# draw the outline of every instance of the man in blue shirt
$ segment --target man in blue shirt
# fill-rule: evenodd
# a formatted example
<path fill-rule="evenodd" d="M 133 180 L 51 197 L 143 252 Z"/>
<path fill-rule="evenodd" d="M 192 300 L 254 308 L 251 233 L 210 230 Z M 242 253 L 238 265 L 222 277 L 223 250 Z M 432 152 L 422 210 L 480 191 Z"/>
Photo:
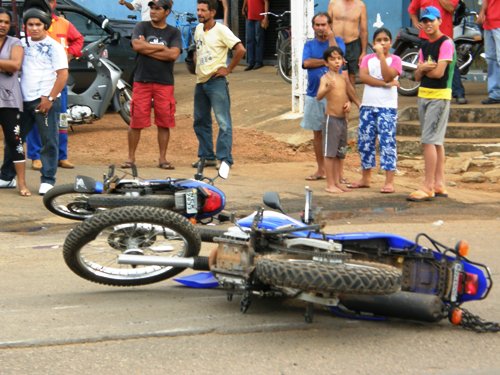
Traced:
<path fill-rule="evenodd" d="M 305 100 L 304 109 L 304 116 L 301 125 L 304 129 L 313 130 L 313 143 L 317 166 L 317 171 L 305 179 L 311 181 L 325 179 L 324 163 L 322 151 L 322 129 L 325 118 L 325 109 L 326 103 L 325 99 L 317 102 L 316 97 L 321 77 L 328 71 L 323 58 L 323 52 L 330 46 L 338 46 L 345 54 L 345 45 L 341 37 L 335 37 L 331 23 L 331 19 L 328 13 L 324 12 L 319 12 L 312 19 L 312 26 L 314 30 L 315 38 L 306 42 L 303 49 L 302 68 L 307 69 L 308 79 L 308 83 Z"/>

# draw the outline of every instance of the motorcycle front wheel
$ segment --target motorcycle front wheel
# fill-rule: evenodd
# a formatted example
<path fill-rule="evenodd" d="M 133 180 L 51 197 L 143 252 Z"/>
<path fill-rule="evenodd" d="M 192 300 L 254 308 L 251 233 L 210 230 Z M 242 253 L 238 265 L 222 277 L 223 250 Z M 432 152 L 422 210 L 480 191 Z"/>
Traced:
<path fill-rule="evenodd" d="M 180 268 L 152 265 L 126 265 L 117 263 L 119 254 L 142 255 L 164 257 L 190 257 L 195 256 L 199 253 L 201 245 L 200 237 L 192 224 L 181 215 L 168 210 L 152 207 L 123 207 L 101 212 L 83 222 L 70 232 L 65 241 L 63 249 L 63 254 L 65 262 L 72 271 L 84 279 L 101 284 L 117 286 L 134 286 L 150 284 L 170 278 L 185 270 Z"/>
<path fill-rule="evenodd" d="M 119 109 L 119 113 L 123 120 L 130 126 L 130 105 L 132 98 L 132 87 L 127 83 L 125 83 L 125 88 L 120 90 L 116 90 L 114 94 L 118 96 Z"/>
<path fill-rule="evenodd" d="M 400 87 L 398 87 L 398 93 L 404 96 L 413 96 L 417 95 L 420 84 L 419 82 L 415 81 L 415 69 L 405 67 L 403 63 L 403 70 L 399 80 Z M 402 62 L 411 64 L 416 67 L 418 60 L 418 56 L 419 50 L 415 48 L 405 50 L 401 55 Z"/>
<path fill-rule="evenodd" d="M 95 214 L 96 209 L 89 206 L 88 203 L 89 194 L 80 193 L 75 191 L 73 184 L 66 184 L 62 185 L 56 186 L 48 191 L 43 197 L 43 205 L 51 212 L 62 217 L 74 220 L 83 220 L 90 217 Z"/>
<path fill-rule="evenodd" d="M 330 264 L 320 263 L 309 260 L 301 260 L 295 259 L 279 260 L 266 258 L 257 261 L 255 272 L 258 279 L 268 285 L 292 288 L 309 292 L 360 294 L 391 294 L 401 289 L 401 272 L 393 267 L 377 263 L 354 261 L 336 264 Z"/>

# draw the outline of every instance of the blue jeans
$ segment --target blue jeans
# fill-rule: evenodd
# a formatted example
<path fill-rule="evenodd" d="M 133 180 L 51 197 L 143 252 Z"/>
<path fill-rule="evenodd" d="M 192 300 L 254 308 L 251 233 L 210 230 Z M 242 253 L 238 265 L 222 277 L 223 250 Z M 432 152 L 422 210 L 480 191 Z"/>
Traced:
<path fill-rule="evenodd" d="M 265 29 L 262 28 L 260 24 L 261 21 L 247 20 L 246 21 L 246 59 L 248 65 L 263 64 L 264 44 L 264 35 Z"/>
<path fill-rule="evenodd" d="M 194 98 L 194 128 L 199 144 L 198 157 L 213 161 L 216 157 L 220 161 L 224 160 L 230 164 L 233 164 L 232 153 L 232 124 L 230 110 L 230 99 L 228 87 L 228 83 L 225 77 L 212 78 L 206 82 L 196 84 Z M 214 154 L 211 110 L 213 110 L 219 129 L 216 146 L 216 153 Z"/>
<path fill-rule="evenodd" d="M 461 80 L 461 75 L 458 66 L 456 63 L 453 75 L 452 86 L 452 94 L 453 98 L 458 98 L 465 97 L 465 90 Z"/>
<path fill-rule="evenodd" d="M 36 160 L 40 159 L 41 142 L 37 127 L 33 127 L 33 129 L 28 133 L 26 138 L 27 148 L 27 158 L 32 160 Z M 59 127 L 59 160 L 67 160 L 68 158 L 67 154 L 68 140 L 68 129 Z M 61 92 L 60 102 L 61 104 L 60 109 L 61 113 L 65 113 L 67 110 L 67 86 Z M 59 117 L 57 121 L 59 125 Z"/>
<path fill-rule="evenodd" d="M 41 183 L 48 183 L 54 186 L 58 162 L 58 152 L 59 134 L 58 119 L 60 111 L 60 100 L 58 97 L 54 102 L 46 117 L 39 113 L 35 113 L 35 108 L 39 105 L 40 99 L 28 102 L 23 102 L 24 110 L 21 116 L 21 123 L 26 134 L 30 132 L 32 127 L 36 125 L 41 141 L 42 147 L 40 153 L 40 159 L 42 163 L 41 176 Z"/>
<path fill-rule="evenodd" d="M 484 49 L 488 66 L 487 85 L 489 98 L 500 100 L 500 28 L 490 30 L 484 30 Z"/>

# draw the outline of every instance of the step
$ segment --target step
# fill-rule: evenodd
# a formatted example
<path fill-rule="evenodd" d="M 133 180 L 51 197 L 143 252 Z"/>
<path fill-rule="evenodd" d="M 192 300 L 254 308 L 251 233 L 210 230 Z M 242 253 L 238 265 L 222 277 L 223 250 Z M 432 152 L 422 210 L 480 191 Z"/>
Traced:
<path fill-rule="evenodd" d="M 487 106 L 483 105 L 479 106 L 472 104 L 466 104 L 468 105 L 453 106 L 450 110 L 449 122 L 478 123 L 484 124 L 485 123 L 496 123 L 500 122 L 500 104 L 490 105 Z M 398 121 L 411 121 L 418 120 L 418 108 L 415 106 L 411 106 L 401 110 L 398 114 Z"/>
<path fill-rule="evenodd" d="M 493 138 L 500 138 L 500 123 L 471 123 L 449 122 L 447 126 L 446 138 L 471 138 L 469 139 L 482 138 L 486 139 Z M 398 121 L 397 130 L 397 136 L 420 136 L 421 132 L 420 122 L 416 120 L 411 121 Z"/>
<path fill-rule="evenodd" d="M 500 152 L 500 138 L 480 138 L 474 139 L 466 138 L 468 139 L 445 138 L 445 149 L 447 154 L 459 153 L 460 152 L 480 151 L 486 154 L 494 152 Z M 403 136 L 399 136 L 396 138 L 398 150 L 398 154 L 415 154 L 422 155 L 422 147 L 420 141 L 420 137 Z"/>

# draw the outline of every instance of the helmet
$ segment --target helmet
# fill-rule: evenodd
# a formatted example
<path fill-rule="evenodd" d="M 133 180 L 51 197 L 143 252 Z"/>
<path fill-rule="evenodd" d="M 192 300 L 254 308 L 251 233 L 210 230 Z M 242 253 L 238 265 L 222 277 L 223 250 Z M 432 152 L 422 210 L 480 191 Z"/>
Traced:
<path fill-rule="evenodd" d="M 23 14 L 23 23 L 26 24 L 29 18 L 36 18 L 40 20 L 45 26 L 45 30 L 47 30 L 50 26 L 52 21 L 52 17 L 51 14 L 47 13 L 42 10 L 38 8 L 28 8 Z"/>
<path fill-rule="evenodd" d="M 196 46 L 194 43 L 190 45 L 187 51 L 187 55 L 185 59 L 186 66 L 188 70 L 191 74 L 195 74 L 195 70 L 196 68 L 194 60 L 194 54 L 196 50 Z"/>

